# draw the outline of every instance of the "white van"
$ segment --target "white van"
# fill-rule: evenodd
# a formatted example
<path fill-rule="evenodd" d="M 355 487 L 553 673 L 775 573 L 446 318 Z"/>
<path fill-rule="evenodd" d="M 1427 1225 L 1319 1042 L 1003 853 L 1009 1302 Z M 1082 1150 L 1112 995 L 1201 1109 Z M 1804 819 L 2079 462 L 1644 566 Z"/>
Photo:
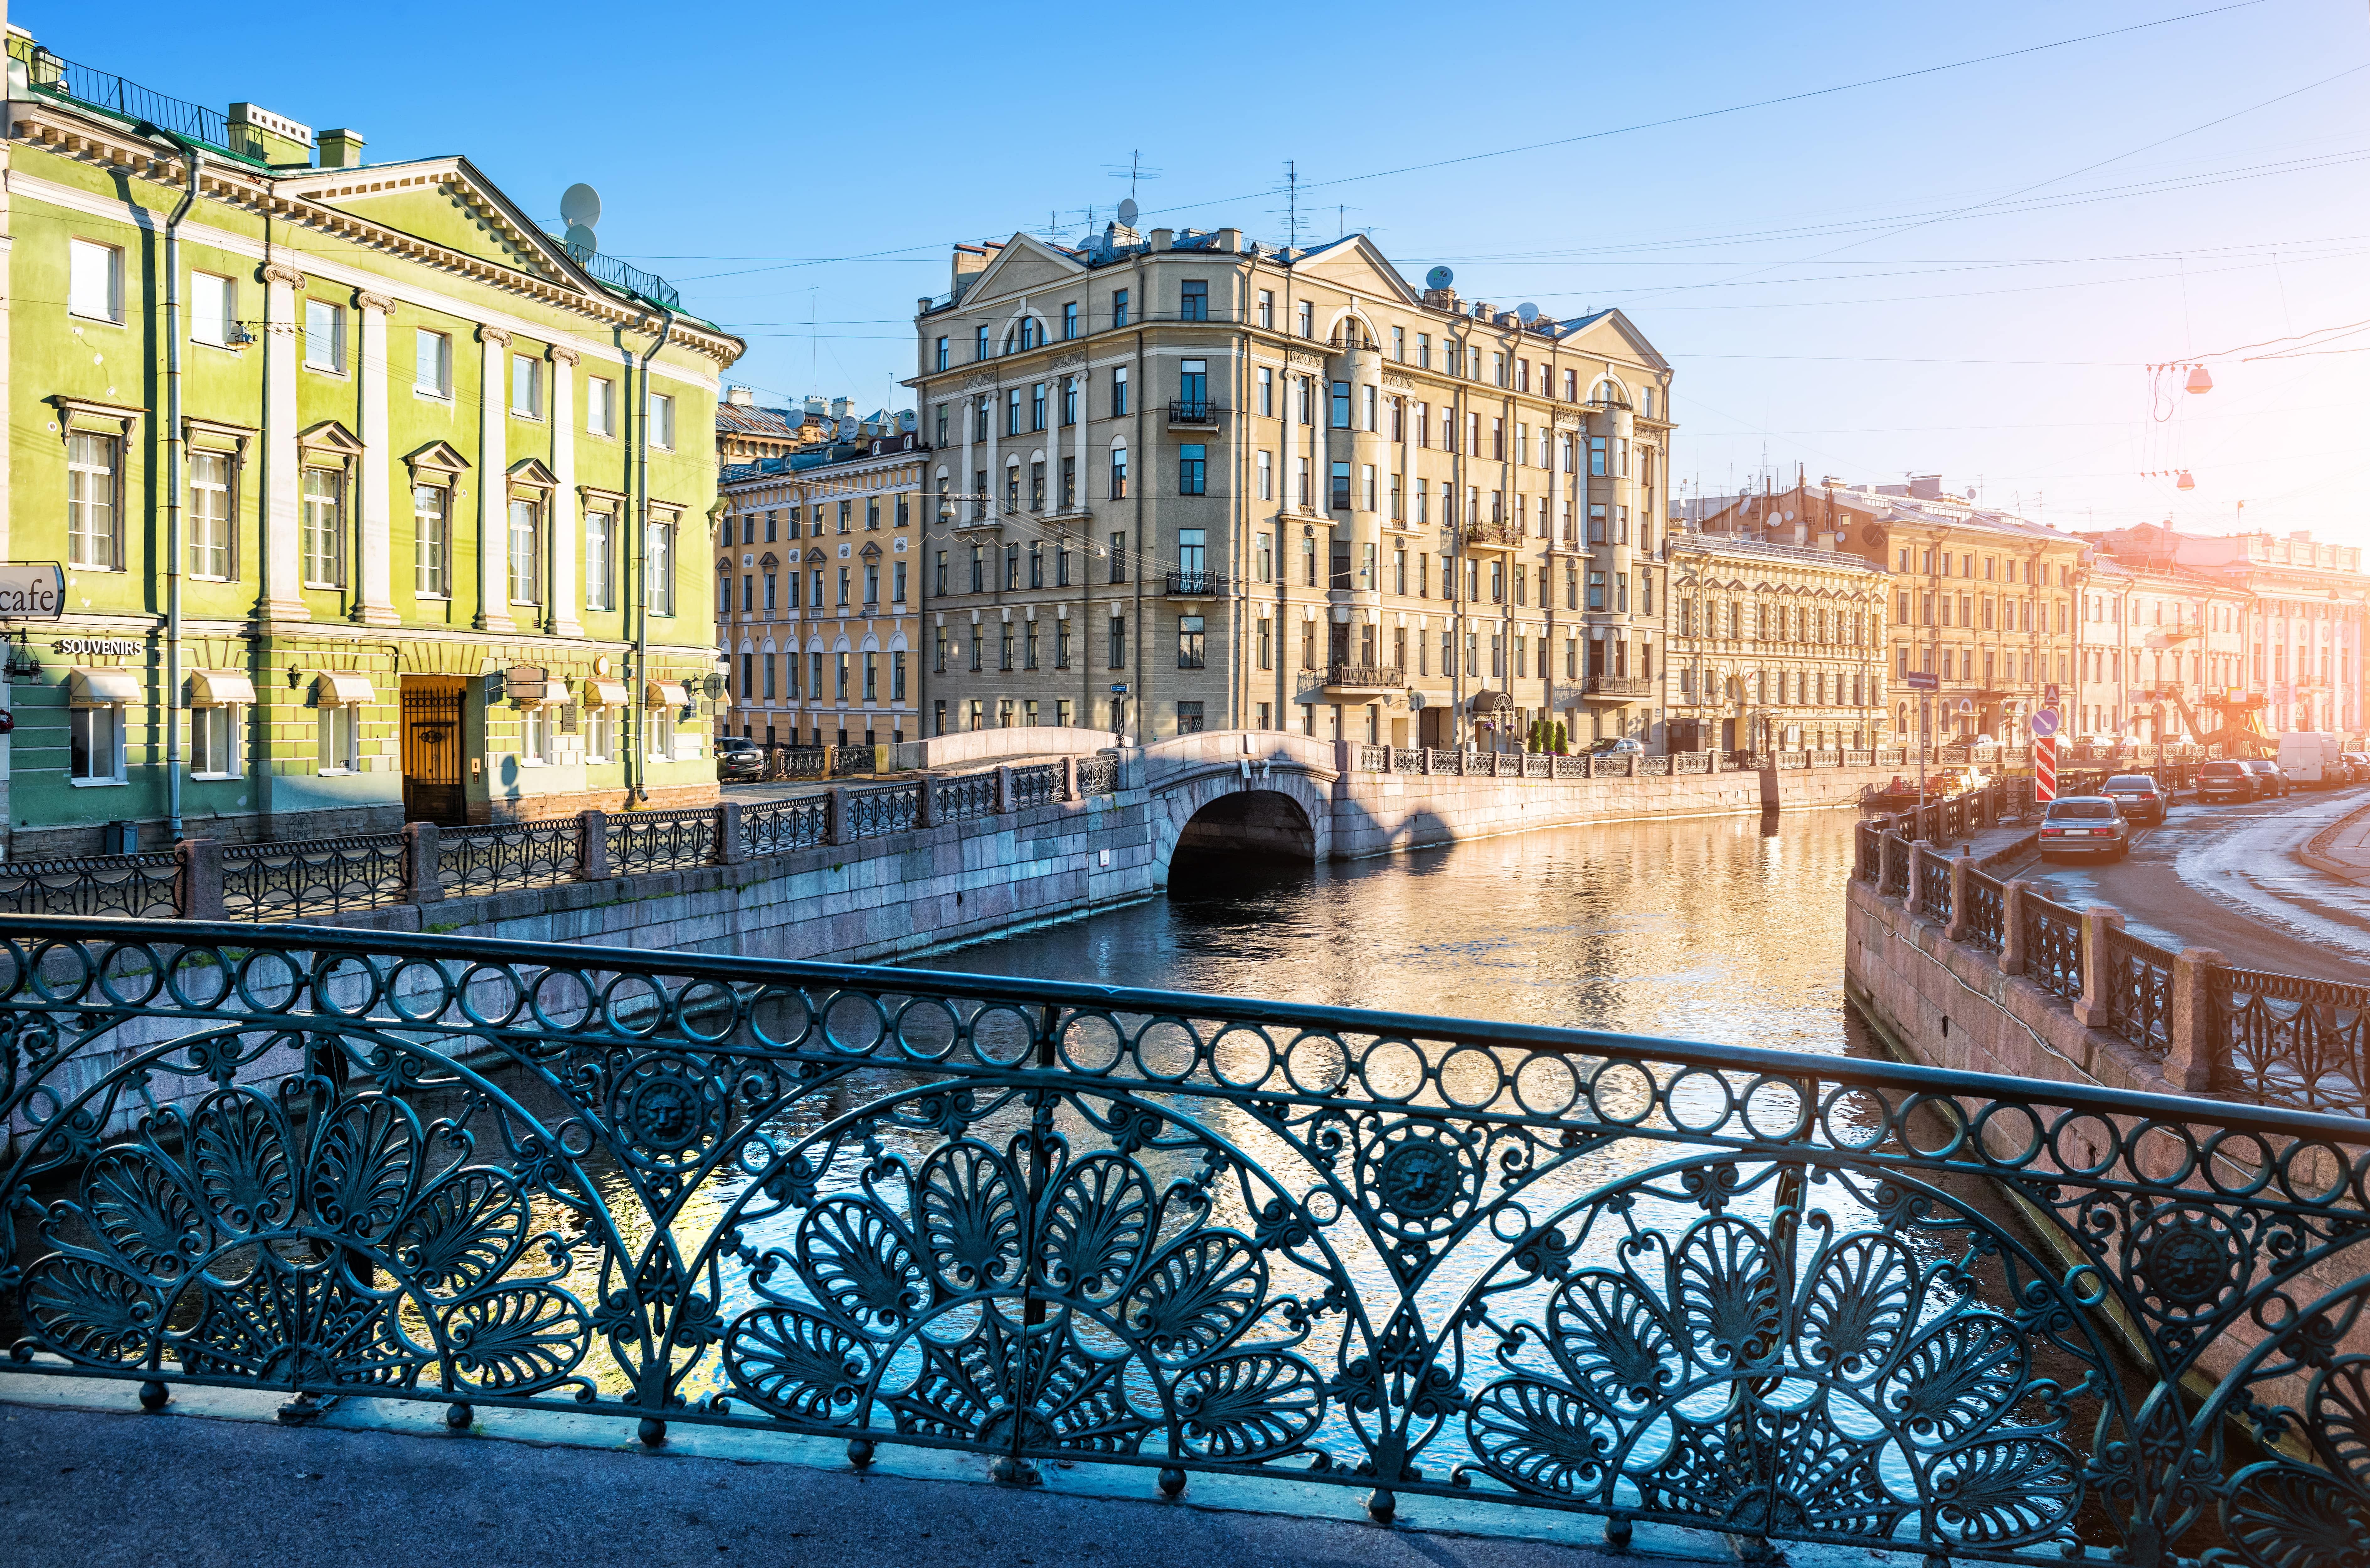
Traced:
<path fill-rule="evenodd" d="M 2277 764 L 2291 784 L 2316 787 L 2327 787 L 2345 784 L 2348 774 L 2339 737 L 2326 732 L 2292 732 L 2279 737 Z"/>

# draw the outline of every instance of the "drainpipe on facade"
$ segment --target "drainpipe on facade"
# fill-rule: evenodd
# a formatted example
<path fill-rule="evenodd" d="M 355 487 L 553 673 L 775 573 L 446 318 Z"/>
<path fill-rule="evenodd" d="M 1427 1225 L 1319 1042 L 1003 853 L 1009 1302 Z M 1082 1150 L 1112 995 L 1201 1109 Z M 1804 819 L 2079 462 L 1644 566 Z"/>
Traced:
<path fill-rule="evenodd" d="M 639 538 L 634 557 L 639 565 L 634 626 L 633 670 L 629 684 L 629 698 L 642 715 L 641 733 L 636 734 L 629 764 L 629 806 L 639 807 L 648 800 L 647 777 L 650 708 L 642 696 L 648 686 L 648 647 L 649 555 L 650 498 L 648 474 L 650 369 L 658 353 L 667 345 L 676 318 L 673 311 L 661 307 L 666 320 L 656 340 L 642 357 L 639 393 L 638 430 L 635 454 L 637 510 Z"/>
<path fill-rule="evenodd" d="M 165 702 L 167 829 L 172 841 L 178 843 L 182 834 L 181 704 L 179 701 L 183 504 L 184 433 L 182 427 L 182 356 L 178 230 L 197 195 L 200 162 L 199 151 L 181 136 L 144 121 L 135 130 L 169 143 L 182 155 L 186 188 L 164 226 L 166 379 L 165 482 L 166 642 L 162 688 Z"/>

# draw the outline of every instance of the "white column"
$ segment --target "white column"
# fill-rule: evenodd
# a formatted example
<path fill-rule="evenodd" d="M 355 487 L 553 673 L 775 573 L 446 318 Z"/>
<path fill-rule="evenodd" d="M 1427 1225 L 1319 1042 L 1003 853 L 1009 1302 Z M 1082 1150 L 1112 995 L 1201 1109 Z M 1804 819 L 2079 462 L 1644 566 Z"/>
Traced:
<path fill-rule="evenodd" d="M 358 291 L 354 301 L 360 323 L 359 351 L 355 366 L 359 394 L 359 437 L 364 447 L 360 459 L 358 511 L 361 527 L 360 600 L 351 618 L 367 625 L 394 625 L 401 619 L 392 605 L 388 389 L 392 370 L 387 358 L 387 318 L 395 304 L 388 296 Z"/>
<path fill-rule="evenodd" d="M 262 518 L 263 567 L 259 614 L 265 620 L 308 621 L 311 612 L 301 596 L 300 569 L 301 490 L 298 448 L 297 373 L 302 350 L 301 325 L 295 306 L 295 292 L 306 286 L 305 275 L 291 267 L 272 262 L 260 270 L 266 289 L 263 441 L 265 476 Z"/>
<path fill-rule="evenodd" d="M 478 608 L 472 624 L 476 629 L 508 632 L 515 629 L 509 612 L 507 591 L 507 351 L 512 335 L 497 327 L 482 325 L 478 330 L 481 346 L 478 562 Z"/>
<path fill-rule="evenodd" d="M 556 345 L 547 349 L 552 368 L 548 414 L 551 441 L 551 465 L 557 483 L 546 524 L 549 551 L 546 628 L 555 635 L 581 636 L 577 612 L 581 599 L 577 584 L 580 537 L 582 526 L 582 508 L 575 486 L 572 400 L 573 372 L 580 357 L 574 349 Z"/>

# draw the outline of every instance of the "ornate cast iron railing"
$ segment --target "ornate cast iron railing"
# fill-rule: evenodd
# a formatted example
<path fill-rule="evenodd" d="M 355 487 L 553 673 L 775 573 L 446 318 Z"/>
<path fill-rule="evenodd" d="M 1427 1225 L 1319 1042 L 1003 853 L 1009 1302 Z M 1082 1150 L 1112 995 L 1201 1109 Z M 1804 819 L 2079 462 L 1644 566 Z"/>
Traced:
<path fill-rule="evenodd" d="M 2079 914 L 2028 890 L 2021 901 L 2027 977 L 2049 991 L 2069 1001 L 2079 999 L 2083 992 L 2082 923 Z"/>
<path fill-rule="evenodd" d="M 1012 795 L 1016 808 L 1051 804 L 1058 799 L 1061 784 L 1061 770 L 1058 764 L 1041 764 L 1012 769 Z"/>
<path fill-rule="evenodd" d="M 320 841 L 241 844 L 226 847 L 222 854 L 224 908 L 231 918 L 245 920 L 291 920 L 321 913 L 370 909 L 406 901 L 409 896 L 406 846 L 400 832 Z"/>
<path fill-rule="evenodd" d="M 607 818 L 605 830 L 610 865 L 617 873 L 674 869 L 688 864 L 704 864 L 715 858 L 716 811 L 705 807 L 616 814 Z"/>
<path fill-rule="evenodd" d="M 2244 1562 L 2257 1568 L 2348 1562 L 2370 1498 L 2360 1437 L 2370 1373 L 2364 1129 L 2358 1120 L 1906 1066 L 1552 1029 L 981 977 L 286 927 L 0 917 L 0 1029 L 6 1029 L 0 1291 L 19 1338 L 0 1371 L 118 1379 L 153 1409 L 179 1383 L 438 1402 L 464 1428 L 480 1405 L 635 1419 L 645 1443 L 682 1422 L 837 1438 L 859 1468 L 886 1442 L 972 1452 L 1014 1481 L 1045 1459 L 1132 1465 L 1171 1495 L 1202 1471 L 1360 1488 L 1386 1518 L 1402 1493 L 1601 1516 L 1617 1542 L 1639 1521 L 1960 1562 Z"/>
<path fill-rule="evenodd" d="M 550 886 L 575 876 L 581 851 L 580 822 L 575 818 L 556 818 L 486 826 L 441 830 L 439 837 L 438 875 L 446 894 L 473 895 L 515 888 Z"/>
<path fill-rule="evenodd" d="M 1078 795 L 1086 797 L 1116 793 L 1119 786 L 1119 761 L 1116 757 L 1098 757 L 1078 758 L 1074 764 L 1075 785 Z"/>
<path fill-rule="evenodd" d="M 178 863 L 174 853 L 150 852 L 129 855 L 86 857 L 0 864 L 0 913 L 140 917 L 170 915 L 177 910 L 175 888 Z"/>
<path fill-rule="evenodd" d="M 744 807 L 741 815 L 747 853 L 753 856 L 779 854 L 825 844 L 829 841 L 828 797 L 821 795 L 762 803 Z"/>
<path fill-rule="evenodd" d="M 1962 921 L 1963 939 L 1974 945 L 1997 954 L 2005 947 L 2006 886 L 1998 879 L 1970 865 L 1963 885 L 1966 904 Z"/>
<path fill-rule="evenodd" d="M 947 779 L 939 785 L 938 800 L 938 818 L 940 822 L 950 823 L 995 815 L 997 809 L 997 785 L 995 774 L 978 774 Z"/>
<path fill-rule="evenodd" d="M 1908 864 L 1910 842 L 1897 832 L 1886 831 L 1881 836 L 1882 842 L 1889 846 L 1890 858 L 1882 864 L 1881 892 L 1886 897 L 1905 898 L 1908 894 Z"/>
<path fill-rule="evenodd" d="M 2271 1104 L 2370 1116 L 2370 989 L 2218 967 L 2209 973 L 2217 1093 L 2236 1093 Z"/>
<path fill-rule="evenodd" d="M 830 757 L 831 776 L 836 778 L 864 775 L 874 772 L 876 761 L 873 747 L 845 747 L 834 749 Z"/>
<path fill-rule="evenodd" d="M 1918 911 L 1929 919 L 1938 921 L 1947 921 L 1951 918 L 1950 861 L 1940 854 L 1927 853 L 1919 858 L 1916 895 Z"/>
<path fill-rule="evenodd" d="M 878 837 L 910 830 L 917 821 L 922 787 L 918 783 L 851 793 L 846 799 L 847 830 L 852 838 Z"/>
<path fill-rule="evenodd" d="M 2106 973 L 2109 1028 L 2145 1054 L 2162 1059 L 2169 1054 L 2171 1040 L 2173 954 L 2110 925 L 2105 935 L 2103 956 Z"/>

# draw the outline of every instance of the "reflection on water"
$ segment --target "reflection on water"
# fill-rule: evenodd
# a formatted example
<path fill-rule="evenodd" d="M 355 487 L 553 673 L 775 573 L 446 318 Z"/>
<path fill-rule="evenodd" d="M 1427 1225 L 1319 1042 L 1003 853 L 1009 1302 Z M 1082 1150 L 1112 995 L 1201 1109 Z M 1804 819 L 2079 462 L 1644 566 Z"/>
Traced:
<path fill-rule="evenodd" d="M 1843 999 L 1844 887 L 1852 865 L 1851 812 L 1581 826 L 1318 868 L 1222 858 L 1180 862 L 1167 898 L 915 960 L 921 967 L 1405 1011 L 1549 1025 L 1594 1027 L 1731 1044 L 1842 1054 L 1859 1043 Z"/>

